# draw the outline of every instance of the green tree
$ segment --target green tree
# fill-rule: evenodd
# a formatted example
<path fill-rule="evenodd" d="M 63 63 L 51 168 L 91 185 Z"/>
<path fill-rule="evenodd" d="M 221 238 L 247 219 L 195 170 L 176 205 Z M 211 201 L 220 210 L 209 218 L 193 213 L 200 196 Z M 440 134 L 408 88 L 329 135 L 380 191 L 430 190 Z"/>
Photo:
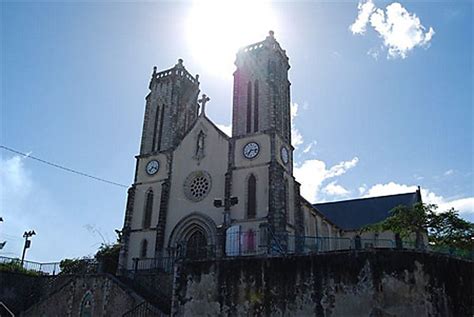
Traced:
<path fill-rule="evenodd" d="M 415 233 L 415 244 L 417 248 L 424 248 L 423 236 L 427 235 L 430 244 L 438 247 L 459 248 L 465 250 L 472 251 L 474 247 L 474 224 L 467 221 L 459 217 L 458 211 L 452 209 L 440 213 L 436 212 L 438 207 L 433 204 L 428 204 L 418 203 L 410 207 L 402 205 L 395 207 L 391 212 L 390 216 L 381 222 L 367 226 L 362 231 L 391 231 L 398 234 L 403 238 L 408 238 Z"/>
<path fill-rule="evenodd" d="M 60 262 L 60 266 L 62 274 L 82 274 L 102 272 L 113 274 L 117 272 L 120 249 L 121 231 L 119 230 L 115 230 L 117 237 L 117 241 L 114 243 L 102 243 L 95 255 L 87 257 L 71 259 L 65 259 Z"/>
<path fill-rule="evenodd" d="M 434 243 L 435 245 L 451 247 L 470 251 L 474 250 L 474 223 L 469 222 L 459 217 L 459 212 L 453 209 L 448 210 L 448 211 L 433 215 L 430 220 L 430 224 L 428 231 L 430 242 Z"/>

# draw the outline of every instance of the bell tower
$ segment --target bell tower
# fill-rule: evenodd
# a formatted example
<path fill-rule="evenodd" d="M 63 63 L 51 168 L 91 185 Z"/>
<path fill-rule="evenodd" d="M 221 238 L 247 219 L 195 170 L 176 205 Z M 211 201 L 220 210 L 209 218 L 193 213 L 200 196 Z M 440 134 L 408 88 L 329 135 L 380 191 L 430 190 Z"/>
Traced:
<path fill-rule="evenodd" d="M 265 40 L 245 47 L 239 50 L 235 64 L 237 68 L 234 74 L 233 109 L 232 136 L 237 137 L 258 132 L 276 132 L 287 144 L 291 144 L 290 95 L 290 83 L 288 79 L 289 60 L 286 54 L 274 37 L 274 32 L 270 31 Z"/>
<path fill-rule="evenodd" d="M 150 92 L 146 98 L 146 105 L 142 136 L 141 142 L 140 155 L 155 153 L 168 150 L 176 146 L 181 140 L 197 117 L 198 113 L 198 108 L 197 99 L 199 92 L 199 76 L 192 77 L 184 67 L 182 58 L 173 68 L 159 72 L 154 68 L 151 80 L 149 86 Z"/>
<path fill-rule="evenodd" d="M 300 201 L 299 184 L 293 176 L 293 149 L 291 142 L 290 85 L 288 74 L 290 67 L 286 52 L 275 39 L 274 32 L 270 31 L 264 40 L 241 48 L 237 54 L 235 64 L 233 95 L 232 141 L 233 161 L 228 173 L 231 194 L 239 198 L 239 204 L 229 210 L 231 224 L 248 228 L 251 223 L 257 231 L 271 230 L 274 235 L 281 238 L 280 244 L 283 249 L 291 249 L 296 247 L 293 237 L 302 235 L 304 229 Z"/>

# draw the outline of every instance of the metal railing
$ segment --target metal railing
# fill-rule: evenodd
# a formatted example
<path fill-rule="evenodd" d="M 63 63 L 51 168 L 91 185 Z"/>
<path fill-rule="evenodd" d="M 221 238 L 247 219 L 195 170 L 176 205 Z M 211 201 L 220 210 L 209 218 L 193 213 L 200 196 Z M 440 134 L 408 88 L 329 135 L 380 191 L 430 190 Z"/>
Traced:
<path fill-rule="evenodd" d="M 160 270 L 167 273 L 171 273 L 173 270 L 174 264 L 176 257 L 157 257 L 155 258 L 133 258 L 134 264 L 133 270 L 135 271 L 156 270 Z"/>
<path fill-rule="evenodd" d="M 23 261 L 23 266 L 20 259 L 0 256 L 0 264 L 4 265 L 5 269 L 22 271 L 26 271 L 35 272 L 46 275 L 58 275 L 61 271 L 59 262 L 53 262 L 45 263 L 30 261 Z"/>

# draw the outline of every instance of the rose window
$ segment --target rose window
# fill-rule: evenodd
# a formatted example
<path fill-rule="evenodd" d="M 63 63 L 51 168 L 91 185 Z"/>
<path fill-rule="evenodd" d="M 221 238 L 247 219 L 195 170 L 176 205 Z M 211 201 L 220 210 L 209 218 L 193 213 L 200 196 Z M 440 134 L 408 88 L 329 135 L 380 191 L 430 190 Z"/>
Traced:
<path fill-rule="evenodd" d="M 202 171 L 197 171 L 190 174 L 187 178 L 184 185 L 184 191 L 187 198 L 193 201 L 200 201 L 204 199 L 208 194 L 211 188 L 211 179 L 210 175 L 206 172 Z"/>

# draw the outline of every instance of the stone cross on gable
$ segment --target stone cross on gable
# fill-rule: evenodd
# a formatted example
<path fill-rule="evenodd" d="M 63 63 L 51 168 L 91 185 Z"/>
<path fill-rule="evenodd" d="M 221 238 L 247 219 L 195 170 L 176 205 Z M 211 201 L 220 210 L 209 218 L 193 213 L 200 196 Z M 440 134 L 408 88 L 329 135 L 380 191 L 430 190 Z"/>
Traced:
<path fill-rule="evenodd" d="M 197 102 L 201 104 L 201 113 L 200 113 L 201 115 L 205 114 L 205 106 L 208 101 L 210 101 L 210 98 L 205 94 L 203 94 L 201 99 L 197 100 L 199 101 Z"/>

